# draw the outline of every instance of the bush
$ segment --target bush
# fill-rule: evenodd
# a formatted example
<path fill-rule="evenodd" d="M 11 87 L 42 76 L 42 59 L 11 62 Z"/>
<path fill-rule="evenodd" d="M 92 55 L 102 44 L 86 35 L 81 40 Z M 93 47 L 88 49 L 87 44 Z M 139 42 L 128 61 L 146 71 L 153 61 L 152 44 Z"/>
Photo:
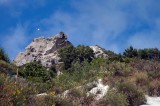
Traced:
<path fill-rule="evenodd" d="M 8 56 L 2 48 L 0 48 L 0 60 L 1 60 L 5 61 L 9 63 L 10 61 Z"/>
<path fill-rule="evenodd" d="M 57 86 L 58 86 L 65 90 L 68 89 L 73 88 L 71 87 L 79 86 L 83 84 L 87 83 L 91 81 L 93 81 L 100 75 L 99 71 L 91 69 L 93 68 L 91 64 L 86 61 L 85 61 L 81 63 L 78 62 L 74 63 L 73 63 L 71 68 L 63 72 L 63 74 L 58 76 L 59 77 L 56 77 L 54 81 L 56 85 Z"/>
<path fill-rule="evenodd" d="M 159 70 L 155 69 L 157 70 L 148 71 L 148 76 L 153 79 L 157 79 L 155 78 L 159 79 L 160 77 L 160 70 Z M 159 68 L 160 68 L 160 67 L 159 66 Z"/>
<path fill-rule="evenodd" d="M 109 105 L 114 106 L 128 106 L 129 105 L 128 102 L 126 95 L 125 95 L 122 93 L 121 93 L 114 89 L 110 89 L 112 90 L 109 90 L 106 96 L 105 95 L 106 101 L 107 101 Z"/>
<path fill-rule="evenodd" d="M 63 63 L 64 61 L 65 69 L 66 69 L 70 68 L 73 61 L 74 62 L 80 62 L 80 63 L 86 60 L 89 62 L 91 62 L 92 58 L 93 60 L 94 55 L 93 50 L 88 46 L 80 45 L 75 48 L 72 46 L 68 46 L 63 48 L 59 50 L 59 55 L 62 61 Z"/>
<path fill-rule="evenodd" d="M 17 68 L 15 65 L 8 63 L 2 60 L 0 60 L 0 73 L 2 73 L 8 75 L 12 75 L 16 74 Z"/>
<path fill-rule="evenodd" d="M 76 56 L 75 52 L 75 48 L 72 46 L 69 46 L 61 48 L 58 52 L 59 52 L 59 56 L 60 56 L 62 62 L 64 62 L 65 68 L 66 69 L 67 69 L 71 67 L 71 63 L 75 60 Z"/>
<path fill-rule="evenodd" d="M 142 86 L 147 86 L 149 82 L 148 76 L 147 73 L 143 72 L 139 72 L 141 73 L 136 73 L 135 78 L 136 81 L 135 81 L 137 85 Z"/>
<path fill-rule="evenodd" d="M 124 62 L 123 61 L 123 56 L 120 54 L 116 55 L 114 55 L 110 57 L 109 56 L 109 61 L 113 62 L 114 61 Z"/>
<path fill-rule="evenodd" d="M 16 89 L 15 83 L 8 80 L 9 78 L 7 76 L 0 74 L 1 83 L 0 86 L 0 106 L 9 106 L 13 105 L 12 99 L 14 98 L 12 98 L 14 95 L 14 93 Z"/>
<path fill-rule="evenodd" d="M 90 105 L 93 100 L 94 102 L 94 98 L 93 95 L 91 95 L 87 96 L 87 92 L 84 88 L 80 87 L 82 88 L 76 88 L 69 90 L 69 91 L 66 98 L 73 104 L 75 105 L 73 106 L 82 106 L 80 105 L 86 106 Z"/>
<path fill-rule="evenodd" d="M 138 90 L 136 86 L 127 82 L 123 82 L 123 83 L 118 84 L 116 88 L 117 88 L 118 92 L 122 93 L 123 94 L 127 97 L 127 100 L 129 104 L 129 106 L 138 106 L 144 104 L 146 101 L 145 96 L 142 92 Z"/>
<path fill-rule="evenodd" d="M 53 97 L 55 96 L 51 96 L 47 95 L 49 96 L 41 96 L 39 97 L 33 96 L 29 98 L 29 101 L 27 105 L 30 106 L 73 106 L 71 102 L 69 102 L 69 100 L 65 98 L 55 97 L 57 96 Z"/>
<path fill-rule="evenodd" d="M 109 66 L 108 70 L 110 74 L 110 75 L 115 76 L 125 76 L 129 75 L 131 71 L 130 67 L 128 67 L 125 63 L 117 62 L 111 62 L 113 63 L 109 64 Z"/>
<path fill-rule="evenodd" d="M 11 81 L 6 75 L 5 80 L 2 76 L 3 80 L 3 84 L 1 85 L 0 86 L 1 91 L 0 94 L 0 105 L 3 106 L 13 106 L 11 105 L 18 106 L 25 106 L 27 101 L 27 99 L 31 94 L 35 94 L 34 90 L 35 92 L 35 90 L 32 89 L 33 85 L 32 88 L 30 85 L 29 87 L 27 83 L 18 83 L 14 81 Z"/>
<path fill-rule="evenodd" d="M 21 73 L 23 77 L 28 79 L 32 81 L 39 82 L 46 82 L 51 80 L 51 78 L 55 75 L 49 70 L 48 70 L 40 64 L 39 64 L 35 62 L 30 62 L 32 63 L 29 63 L 25 65 L 24 65 L 23 69 Z"/>
<path fill-rule="evenodd" d="M 139 57 L 142 59 L 146 59 L 147 61 L 147 59 L 152 60 L 156 60 L 160 59 L 159 55 L 160 51 L 156 48 L 147 48 L 143 49 L 140 49 L 138 52 Z"/>
<path fill-rule="evenodd" d="M 155 81 L 151 81 L 148 88 L 148 92 L 150 96 L 160 96 L 160 84 L 159 80 L 153 80 Z"/>
<path fill-rule="evenodd" d="M 76 50 L 76 57 L 79 62 L 83 62 L 84 60 L 88 60 L 86 61 L 91 62 L 94 57 L 94 53 L 92 49 L 88 46 L 80 45 L 77 46 L 75 52 Z"/>

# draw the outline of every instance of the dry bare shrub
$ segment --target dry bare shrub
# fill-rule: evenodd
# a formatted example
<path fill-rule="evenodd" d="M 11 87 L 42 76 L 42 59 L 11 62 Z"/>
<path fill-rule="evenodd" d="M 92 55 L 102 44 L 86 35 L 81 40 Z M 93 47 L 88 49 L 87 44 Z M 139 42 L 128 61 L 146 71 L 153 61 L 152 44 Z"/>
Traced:
<path fill-rule="evenodd" d="M 149 85 L 148 90 L 148 94 L 151 96 L 160 96 L 160 81 L 158 80 L 154 80 L 150 82 Z"/>

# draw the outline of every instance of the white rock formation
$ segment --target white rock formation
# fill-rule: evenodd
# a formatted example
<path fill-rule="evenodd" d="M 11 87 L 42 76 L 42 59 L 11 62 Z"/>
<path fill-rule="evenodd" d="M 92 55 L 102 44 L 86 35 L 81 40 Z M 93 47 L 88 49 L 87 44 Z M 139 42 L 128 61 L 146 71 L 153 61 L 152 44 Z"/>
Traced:
<path fill-rule="evenodd" d="M 96 45 L 94 46 L 90 46 L 90 48 L 94 51 L 96 59 L 98 57 L 108 57 L 108 56 L 101 47 L 100 47 Z"/>
<path fill-rule="evenodd" d="M 108 85 L 104 85 L 102 82 L 102 79 L 99 79 L 96 83 L 97 86 L 91 89 L 87 94 L 89 96 L 91 94 L 95 95 L 95 99 L 98 100 L 104 97 L 106 94 L 109 88 L 109 86 Z"/>
<path fill-rule="evenodd" d="M 93 81 L 92 83 L 88 83 L 87 86 L 89 86 L 93 84 L 95 84 L 95 88 L 94 86 L 88 93 L 87 91 L 87 96 L 92 95 L 94 95 L 94 99 L 97 100 L 101 99 L 107 94 L 109 87 L 108 85 L 104 85 L 102 81 L 102 79 L 98 79 L 98 81 Z M 71 91 L 69 90 L 67 90 L 63 92 L 62 95 L 63 97 L 67 97 L 69 92 Z M 77 89 L 84 89 L 82 88 L 86 86 L 87 85 L 83 85 L 83 86 L 74 87 Z"/>
<path fill-rule="evenodd" d="M 68 45 L 72 45 L 67 39 L 67 37 L 65 33 L 61 32 L 60 33 L 56 35 L 49 38 L 45 38 L 43 37 L 36 38 L 27 46 L 25 51 L 18 54 L 18 56 L 14 59 L 14 63 L 18 66 L 21 66 L 27 63 L 35 61 L 41 62 L 42 65 L 46 67 L 51 67 L 52 65 L 53 64 L 58 63 L 59 59 L 57 50 L 63 47 Z"/>

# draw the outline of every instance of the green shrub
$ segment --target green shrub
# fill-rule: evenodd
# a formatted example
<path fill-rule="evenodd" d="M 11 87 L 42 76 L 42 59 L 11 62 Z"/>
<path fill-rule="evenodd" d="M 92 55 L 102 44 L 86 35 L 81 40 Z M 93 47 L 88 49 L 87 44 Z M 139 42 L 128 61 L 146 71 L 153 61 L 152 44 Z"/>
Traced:
<path fill-rule="evenodd" d="M 59 77 L 56 77 L 54 81 L 57 87 L 58 86 L 63 88 L 61 89 L 67 90 L 65 89 L 69 89 L 76 86 L 80 86 L 81 85 L 95 80 L 100 75 L 99 71 L 91 69 L 93 68 L 91 64 L 86 61 L 85 61 L 81 63 L 78 62 L 74 63 L 73 63 L 71 68 L 63 72 L 63 74 L 58 76 Z"/>
<path fill-rule="evenodd" d="M 0 60 L 0 73 L 7 74 L 5 75 L 9 74 L 7 75 L 12 75 L 16 74 L 17 68 L 15 65 L 8 63 L 2 60 Z"/>
<path fill-rule="evenodd" d="M 52 80 L 50 79 L 55 75 L 49 70 L 48 70 L 40 64 L 39 64 L 35 62 L 30 62 L 32 63 L 29 63 L 25 65 L 24 65 L 23 69 L 21 73 L 23 77 L 36 82 L 44 82 Z"/>
<path fill-rule="evenodd" d="M 38 97 L 34 96 L 32 97 L 30 97 L 30 98 L 27 105 L 30 106 L 74 106 L 71 104 L 73 103 L 68 100 L 69 99 L 54 96 L 42 96 Z"/>
<path fill-rule="evenodd" d="M 148 76 L 147 73 L 141 72 L 137 73 L 136 72 L 135 79 L 137 81 L 135 81 L 137 85 L 142 86 L 147 86 L 149 82 Z"/>
<path fill-rule="evenodd" d="M 78 45 L 75 50 L 76 54 L 76 57 L 79 62 L 83 62 L 85 60 L 89 61 L 88 62 L 92 61 L 93 57 L 94 57 L 94 53 L 92 49 L 88 46 L 80 45 Z"/>
<path fill-rule="evenodd" d="M 160 51 L 156 48 L 144 48 L 146 49 L 141 49 L 138 51 L 138 55 L 141 59 L 152 60 L 158 60 L 160 58 L 159 55 Z"/>
<path fill-rule="evenodd" d="M 89 62 L 91 62 L 94 56 L 93 50 L 88 46 L 80 45 L 79 44 L 76 48 L 72 46 L 68 46 L 63 48 L 59 50 L 59 55 L 62 61 L 63 63 L 64 61 L 65 69 L 66 69 L 70 68 L 73 61 L 74 62 L 80 62 L 80 63 L 86 60 Z"/>
<path fill-rule="evenodd" d="M 4 85 L 5 79 L 6 76 L 2 74 L 0 74 L 0 87 L 2 87 Z"/>
<path fill-rule="evenodd" d="M 138 90 L 136 86 L 127 82 L 122 83 L 118 84 L 116 88 L 117 88 L 118 92 L 119 92 L 123 94 L 127 97 L 127 100 L 129 104 L 129 106 L 138 106 L 144 104 L 146 101 L 145 96 L 142 92 Z"/>
<path fill-rule="evenodd" d="M 5 61 L 9 63 L 10 61 L 8 56 L 2 48 L 0 48 L 0 60 L 1 60 Z"/>
<path fill-rule="evenodd" d="M 74 103 L 74 106 L 82 106 L 80 105 L 85 106 L 86 106 L 90 105 L 93 100 L 94 102 L 94 96 L 92 95 L 87 96 L 87 92 L 82 86 L 81 88 L 77 88 L 71 89 L 67 95 L 66 99 L 67 98 L 73 105 Z"/>
<path fill-rule="evenodd" d="M 109 57 L 109 61 L 113 62 L 114 61 L 124 62 L 123 61 L 123 56 L 120 54 L 115 54 L 117 55 L 112 55 L 114 56 Z"/>
<path fill-rule="evenodd" d="M 128 106 L 129 105 L 128 102 L 126 95 L 125 95 L 122 93 L 121 93 L 114 89 L 110 89 L 112 90 L 109 90 L 105 98 L 106 98 L 106 100 L 110 106 Z"/>
<path fill-rule="evenodd" d="M 109 64 L 109 66 L 108 70 L 110 74 L 110 75 L 115 76 L 128 76 L 129 75 L 131 71 L 130 67 L 125 64 L 126 63 L 116 62 L 111 62 L 113 63 Z"/>
<path fill-rule="evenodd" d="M 75 48 L 72 46 L 69 46 L 61 48 L 58 52 L 59 52 L 59 56 L 60 56 L 62 62 L 64 62 L 65 68 L 66 69 L 67 69 L 71 67 L 71 63 L 75 60 L 76 56 L 75 52 Z"/>

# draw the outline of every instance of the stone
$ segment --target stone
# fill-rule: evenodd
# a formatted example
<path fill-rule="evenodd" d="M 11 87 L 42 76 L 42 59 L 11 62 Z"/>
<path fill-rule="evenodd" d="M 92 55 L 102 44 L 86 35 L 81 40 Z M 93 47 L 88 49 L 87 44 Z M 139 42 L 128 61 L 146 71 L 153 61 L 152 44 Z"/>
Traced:
<path fill-rule="evenodd" d="M 94 46 L 90 46 L 90 48 L 94 51 L 95 57 L 96 58 L 101 57 L 105 58 L 109 56 L 105 53 L 105 52 L 100 46 L 96 45 Z"/>
<path fill-rule="evenodd" d="M 51 67 L 53 64 L 57 64 L 59 62 L 60 58 L 59 56 L 58 58 L 58 50 L 63 47 L 70 45 L 72 45 L 72 43 L 67 40 L 67 36 L 64 32 L 60 32 L 60 33 L 54 36 L 48 38 L 42 37 L 36 38 L 26 47 L 24 52 L 20 52 L 14 60 L 14 62 L 17 66 L 21 66 L 28 63 L 35 61 L 40 62 L 43 66 L 47 67 Z"/>

